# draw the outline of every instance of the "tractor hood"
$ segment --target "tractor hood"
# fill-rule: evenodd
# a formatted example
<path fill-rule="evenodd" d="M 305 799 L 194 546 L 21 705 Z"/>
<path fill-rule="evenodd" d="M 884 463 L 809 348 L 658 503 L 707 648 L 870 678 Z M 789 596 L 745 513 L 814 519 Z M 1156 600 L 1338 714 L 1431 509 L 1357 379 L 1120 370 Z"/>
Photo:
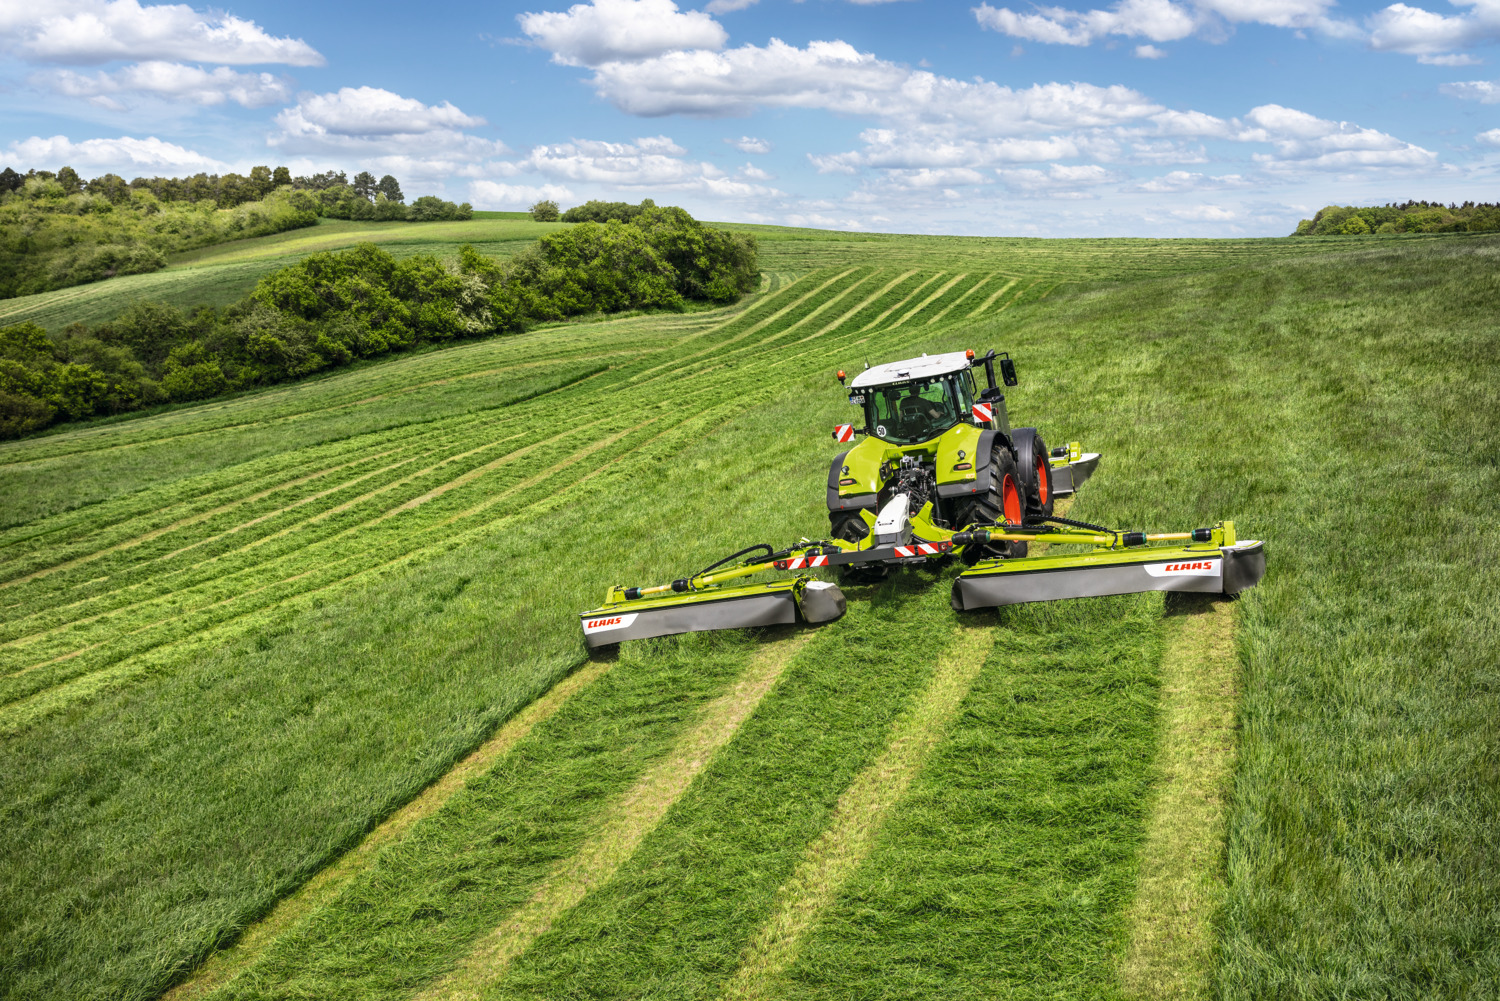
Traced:
<path fill-rule="evenodd" d="M 883 364 L 860 372 L 850 383 L 851 389 L 933 378 L 968 369 L 973 362 L 965 351 L 932 355 L 924 355 L 917 358 Z"/>

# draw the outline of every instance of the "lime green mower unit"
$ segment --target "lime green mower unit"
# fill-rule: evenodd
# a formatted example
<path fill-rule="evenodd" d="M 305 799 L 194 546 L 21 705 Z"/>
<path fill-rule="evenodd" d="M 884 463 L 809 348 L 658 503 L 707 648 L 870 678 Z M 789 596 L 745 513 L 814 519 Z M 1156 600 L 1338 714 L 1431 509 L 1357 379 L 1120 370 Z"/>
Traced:
<path fill-rule="evenodd" d="M 959 611 L 1026 602 L 1152 591 L 1234 594 L 1259 582 L 1265 570 L 1262 543 L 1238 540 L 1232 522 L 1166 534 L 1119 531 L 1055 516 L 1054 501 L 1077 490 L 1098 466 L 1099 457 L 1074 443 L 1049 451 L 1036 428 L 1011 428 L 1003 389 L 1018 385 L 1011 358 L 966 351 L 916 358 L 866 369 L 848 382 L 849 402 L 862 409 L 862 426 L 842 423 L 832 433 L 841 444 L 863 440 L 833 458 L 826 487 L 831 538 L 776 549 L 764 543 L 745 548 L 690 576 L 655 586 L 610 588 L 603 606 L 580 615 L 588 647 L 686 632 L 838 619 L 847 603 L 839 585 L 804 572 L 767 582 L 746 582 L 743 578 L 776 571 L 835 571 L 848 583 L 868 585 L 901 565 L 954 558 L 966 567 L 953 583 L 952 604 Z M 1064 554 L 1028 555 L 1032 543 L 1089 548 Z M 978 386 L 975 370 L 983 370 L 986 384 Z"/>

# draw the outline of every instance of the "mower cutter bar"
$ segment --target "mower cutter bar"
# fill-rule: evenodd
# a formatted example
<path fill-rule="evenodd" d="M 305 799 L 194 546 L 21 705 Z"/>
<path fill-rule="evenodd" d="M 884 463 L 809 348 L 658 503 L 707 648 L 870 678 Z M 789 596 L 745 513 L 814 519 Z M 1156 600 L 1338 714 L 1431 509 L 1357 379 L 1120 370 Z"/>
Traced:
<path fill-rule="evenodd" d="M 982 560 L 958 576 L 953 585 L 952 607 L 964 610 L 1035 601 L 1155 591 L 1235 594 L 1258 583 L 1266 569 L 1262 542 L 1236 540 L 1232 521 L 1214 526 L 1173 533 L 1147 533 L 1006 524 L 951 533 L 949 539 L 858 548 L 871 542 L 809 542 L 777 552 L 766 545 L 751 546 L 692 576 L 653 587 L 610 587 L 604 605 L 579 616 L 588 647 L 593 648 L 635 639 L 688 632 L 790 623 L 830 621 L 844 615 L 846 600 L 837 585 L 805 575 L 763 583 L 737 583 L 740 578 L 773 571 L 795 571 L 870 563 L 909 563 L 941 558 L 967 547 L 1007 541 L 1093 546 L 1088 552 Z M 735 565 L 725 565 L 749 552 L 758 554 Z"/>

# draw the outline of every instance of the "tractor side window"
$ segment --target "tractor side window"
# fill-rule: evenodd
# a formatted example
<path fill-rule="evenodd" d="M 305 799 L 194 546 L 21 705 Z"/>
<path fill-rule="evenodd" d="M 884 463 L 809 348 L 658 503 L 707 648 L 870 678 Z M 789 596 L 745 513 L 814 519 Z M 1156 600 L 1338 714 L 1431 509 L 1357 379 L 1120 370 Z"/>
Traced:
<path fill-rule="evenodd" d="M 953 380 L 953 386 L 957 397 L 958 411 L 960 415 L 969 415 L 973 402 L 973 385 L 971 373 L 963 372 L 956 375 Z"/>

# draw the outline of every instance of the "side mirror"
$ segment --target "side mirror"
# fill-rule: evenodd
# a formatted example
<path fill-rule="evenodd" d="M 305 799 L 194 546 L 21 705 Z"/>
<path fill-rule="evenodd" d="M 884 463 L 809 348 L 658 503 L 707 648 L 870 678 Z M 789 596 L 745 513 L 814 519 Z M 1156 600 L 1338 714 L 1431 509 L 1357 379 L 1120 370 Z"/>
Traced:
<path fill-rule="evenodd" d="M 1007 355 L 1002 355 L 1000 362 L 1000 366 L 1003 384 L 1008 387 L 1015 387 L 1018 383 L 1014 361 Z"/>

